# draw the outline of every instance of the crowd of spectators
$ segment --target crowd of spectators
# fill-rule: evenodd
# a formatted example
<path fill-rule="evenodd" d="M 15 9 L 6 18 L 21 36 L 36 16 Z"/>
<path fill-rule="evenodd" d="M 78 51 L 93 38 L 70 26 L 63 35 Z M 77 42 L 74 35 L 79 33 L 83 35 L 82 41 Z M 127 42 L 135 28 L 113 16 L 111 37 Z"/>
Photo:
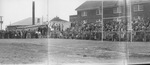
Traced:
<path fill-rule="evenodd" d="M 51 26 L 55 29 L 52 31 L 53 30 L 48 30 L 48 26 L 47 28 L 45 27 L 43 28 L 39 27 L 38 29 L 34 30 L 29 30 L 13 31 L 0 31 L 0 37 L 1 39 L 10 38 L 23 38 L 21 39 L 30 38 L 57 38 L 72 39 L 76 39 L 93 40 L 102 40 L 102 36 L 103 38 L 103 40 L 112 41 L 150 41 L 150 19 L 146 19 L 138 17 L 139 18 L 134 18 L 132 21 L 132 23 L 130 22 L 132 26 L 132 31 L 127 31 L 128 24 L 124 20 L 120 21 L 121 22 L 111 20 L 103 22 L 103 26 L 102 28 L 102 23 L 100 22 L 88 23 L 80 25 L 81 24 L 76 24 L 65 30 L 58 29 L 61 27 L 53 26 Z"/>
<path fill-rule="evenodd" d="M 150 41 L 150 19 L 148 18 L 146 18 L 138 16 L 137 17 L 133 19 L 132 25 L 133 33 L 133 40 L 136 41 Z"/>
<path fill-rule="evenodd" d="M 100 22 L 91 23 L 81 24 L 83 25 L 77 24 L 72 27 L 67 29 L 68 30 L 62 31 L 54 31 L 50 33 L 52 33 L 50 37 L 53 38 L 58 38 L 73 39 L 77 39 L 92 40 L 102 40 L 102 32 L 103 34 L 103 40 L 112 41 L 119 41 L 123 40 L 121 41 L 125 40 L 123 41 L 127 40 L 127 36 L 126 31 L 124 34 L 124 30 L 125 31 L 127 30 L 127 26 L 124 25 L 127 23 L 122 22 L 118 23 L 120 22 L 112 21 L 106 21 L 105 23 L 104 21 L 103 28 L 103 32 L 102 29 L 102 23 Z M 59 30 L 58 28 L 57 30 Z M 122 31 L 119 31 L 120 30 Z"/>
<path fill-rule="evenodd" d="M 16 30 L 18 31 L 14 30 L 8 30 L 10 31 L 6 30 L 1 30 L 0 33 L 0 39 L 20 39 L 33 38 L 43 38 L 47 36 L 47 28 L 40 28 L 40 27 L 36 30 L 29 30 L 31 29 L 25 30 Z"/>
<path fill-rule="evenodd" d="M 73 27 L 71 27 L 63 31 L 59 31 L 60 30 L 58 29 L 54 30 L 56 31 L 53 31 L 49 32 L 53 34 L 50 34 L 50 37 L 53 38 L 57 38 L 72 39 L 80 39 L 91 40 L 89 39 L 94 40 L 101 40 L 101 25 L 96 23 L 90 23 L 92 24 L 86 23 L 88 24 L 79 25 L 77 24 Z M 60 27 L 55 27 L 58 28 Z M 55 30 L 59 30 L 57 31 Z"/>
<path fill-rule="evenodd" d="M 76 24 L 73 26 L 67 29 L 68 30 L 61 31 L 58 29 L 56 30 L 58 31 L 51 31 L 50 38 L 56 38 L 73 39 L 77 39 L 94 40 L 102 40 L 102 32 L 103 34 L 103 40 L 112 41 L 150 41 L 150 19 L 136 18 L 131 21 L 133 22 L 130 22 L 132 27 L 132 31 L 128 31 L 128 25 L 127 21 L 124 21 L 123 19 L 120 21 L 115 21 L 111 20 L 105 21 L 103 23 L 103 32 L 102 29 L 102 23 L 98 22 L 92 23 L 80 24 Z M 58 28 L 59 28 L 60 27 L 55 27 Z"/>
<path fill-rule="evenodd" d="M 102 36 L 103 38 L 103 40 L 112 41 L 150 41 L 150 19 L 146 19 L 138 17 L 139 18 L 135 18 L 131 21 L 133 22 L 126 21 L 123 19 L 122 19 L 119 21 L 110 20 L 106 20 L 106 22 L 104 19 L 103 25 L 102 24 L 101 22 L 88 23 L 82 24 L 77 23 L 75 24 L 71 27 L 66 30 L 62 31 L 61 31 L 58 29 L 56 30 L 58 31 L 51 31 L 50 38 L 56 38 L 73 39 L 77 39 L 94 40 L 102 40 Z M 131 24 L 131 30 L 132 28 L 131 32 L 128 27 L 129 25 L 130 22 Z M 55 27 L 57 28 L 59 28 L 60 27 Z M 103 28 L 102 30 L 102 25 L 103 27 Z"/>

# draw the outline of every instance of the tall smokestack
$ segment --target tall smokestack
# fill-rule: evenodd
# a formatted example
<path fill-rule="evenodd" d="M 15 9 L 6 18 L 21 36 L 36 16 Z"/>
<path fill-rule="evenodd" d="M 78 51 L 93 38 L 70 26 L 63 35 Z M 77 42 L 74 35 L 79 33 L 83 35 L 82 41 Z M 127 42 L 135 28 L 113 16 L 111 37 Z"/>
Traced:
<path fill-rule="evenodd" d="M 33 0 L 32 5 L 32 25 L 35 25 L 35 2 Z"/>

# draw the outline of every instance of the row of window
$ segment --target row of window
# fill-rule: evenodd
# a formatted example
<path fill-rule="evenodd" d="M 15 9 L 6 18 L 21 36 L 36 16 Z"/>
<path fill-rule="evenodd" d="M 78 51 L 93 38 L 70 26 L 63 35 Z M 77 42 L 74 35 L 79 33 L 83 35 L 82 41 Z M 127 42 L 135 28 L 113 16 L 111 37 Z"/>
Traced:
<path fill-rule="evenodd" d="M 134 12 L 139 11 L 143 11 L 143 7 L 144 9 L 143 5 L 134 5 L 133 7 L 133 11 L 136 11 Z"/>
<path fill-rule="evenodd" d="M 121 13 L 121 7 L 118 7 L 113 9 L 113 13 Z M 96 11 L 96 15 L 101 15 L 102 14 L 102 10 L 98 9 Z M 87 12 L 86 11 L 82 11 L 84 12 L 81 12 L 81 16 L 87 16 Z"/>
<path fill-rule="evenodd" d="M 120 17 L 111 18 L 114 19 L 111 21 L 121 22 L 124 20 Z M 134 18 L 133 16 L 133 20 L 137 19 L 141 19 L 142 21 L 143 18 L 139 16 L 135 16 Z M 95 23 L 96 22 L 102 22 L 102 19 L 96 19 Z M 82 24 L 86 24 L 87 22 L 86 18 L 85 20 L 80 21 L 84 23 Z"/>
<path fill-rule="evenodd" d="M 82 20 L 81 22 L 84 24 L 88 23 L 87 22 L 87 20 Z M 96 19 L 96 22 L 101 22 L 101 19 Z"/>
<path fill-rule="evenodd" d="M 133 8 L 134 13 L 135 12 L 139 11 L 143 11 L 143 5 L 141 5 L 137 4 L 139 5 L 134 5 Z M 113 13 L 122 13 L 122 7 L 117 7 L 113 9 Z M 96 15 L 101 15 L 102 14 L 102 10 L 101 9 L 97 9 L 96 11 Z M 81 16 L 87 16 L 87 12 L 86 11 L 82 11 L 84 12 L 81 12 Z"/>
<path fill-rule="evenodd" d="M 101 15 L 102 11 L 103 10 L 97 9 L 96 11 L 96 15 Z M 87 16 L 87 12 L 86 11 L 82 11 L 84 12 L 81 12 L 81 16 Z"/>
<path fill-rule="evenodd" d="M 113 21 L 120 22 L 123 20 L 120 18 L 113 18 Z M 87 20 L 82 20 L 81 22 L 84 24 L 88 23 L 87 22 Z M 101 22 L 103 20 L 99 19 L 96 19 L 95 23 L 96 22 Z"/>

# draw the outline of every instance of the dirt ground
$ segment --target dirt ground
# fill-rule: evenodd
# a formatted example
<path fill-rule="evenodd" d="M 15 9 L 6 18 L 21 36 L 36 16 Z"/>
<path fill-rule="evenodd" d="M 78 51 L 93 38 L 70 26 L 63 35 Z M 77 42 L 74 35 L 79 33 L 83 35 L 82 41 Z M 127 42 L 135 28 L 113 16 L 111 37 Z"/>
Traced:
<path fill-rule="evenodd" d="M 0 42 L 0 64 L 41 64 L 45 63 L 48 57 L 47 54 L 48 51 L 47 46 L 47 40 L 41 39 L 42 40 L 30 39 L 1 39 Z"/>

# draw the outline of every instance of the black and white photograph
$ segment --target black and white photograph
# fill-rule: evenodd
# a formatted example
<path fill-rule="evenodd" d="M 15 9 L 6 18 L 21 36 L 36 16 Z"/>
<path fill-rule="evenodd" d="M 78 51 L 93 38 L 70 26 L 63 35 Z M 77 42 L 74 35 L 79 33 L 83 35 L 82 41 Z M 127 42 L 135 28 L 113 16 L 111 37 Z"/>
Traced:
<path fill-rule="evenodd" d="M 9 65 L 7 64 L 16 65 L 129 65 L 146 64 L 150 64 L 150 0 L 0 0 L 0 65 Z"/>
<path fill-rule="evenodd" d="M 47 65 L 48 59 L 48 39 L 46 38 L 47 34 L 47 2 L 48 4 L 47 0 L 0 0 L 0 65 L 6 64 L 6 65 L 10 64 L 14 65 L 17 64 L 21 65 L 25 64 L 38 65 L 38 64 L 43 65 Z"/>

